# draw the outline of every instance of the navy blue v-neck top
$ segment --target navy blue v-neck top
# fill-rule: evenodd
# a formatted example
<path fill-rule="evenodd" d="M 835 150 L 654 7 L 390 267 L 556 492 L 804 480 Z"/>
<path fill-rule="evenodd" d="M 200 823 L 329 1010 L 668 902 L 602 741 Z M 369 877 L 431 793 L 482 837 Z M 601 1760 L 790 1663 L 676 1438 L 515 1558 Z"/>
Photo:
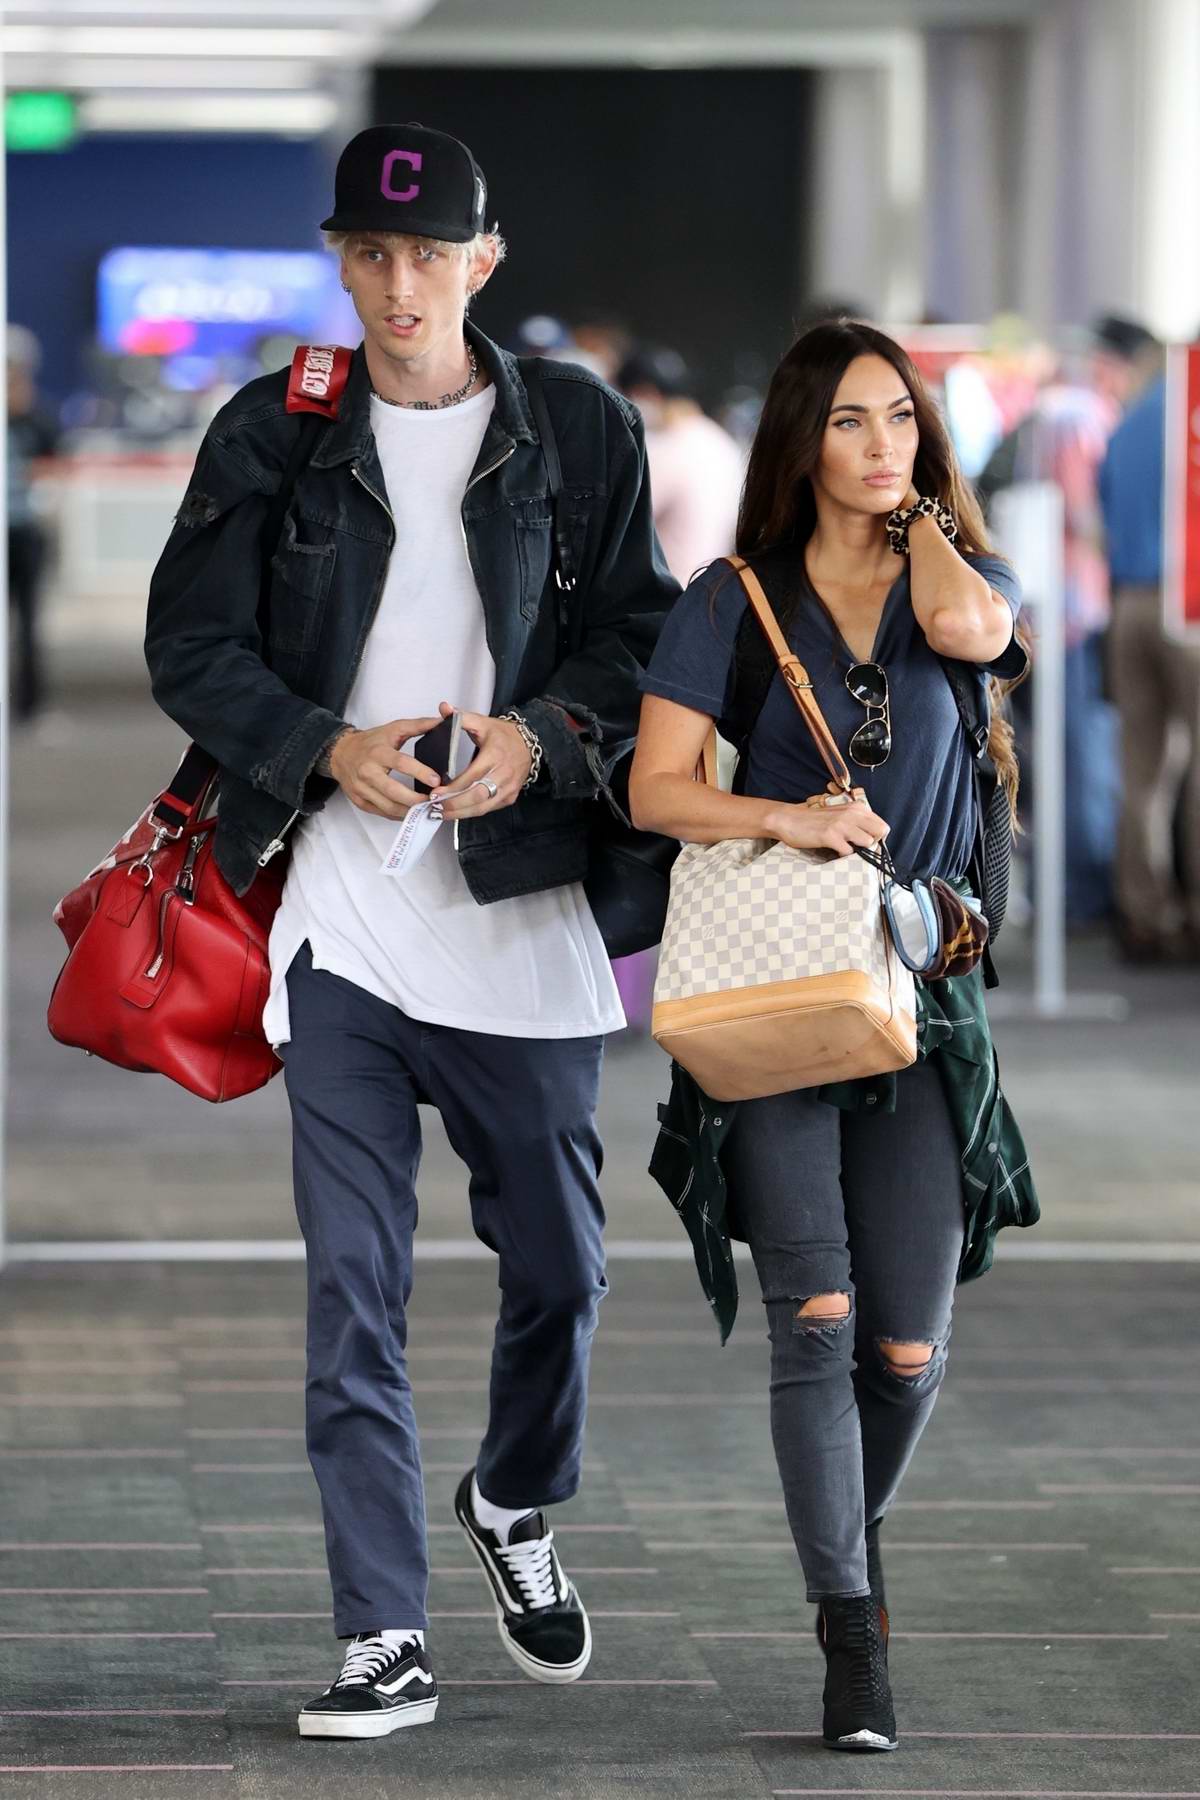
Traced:
<path fill-rule="evenodd" d="M 942 663 L 929 646 L 912 611 L 907 565 L 889 592 L 880 619 L 873 657 L 888 673 L 893 747 L 888 761 L 876 770 L 862 769 L 849 757 L 849 741 L 868 715 L 845 687 L 844 675 L 855 660 L 829 614 L 810 587 L 802 591 L 787 628 L 788 641 L 809 672 L 819 704 L 856 783 L 862 786 L 873 810 L 890 824 L 889 848 L 900 871 L 959 879 L 968 869 L 978 829 L 972 750 Z M 748 603 L 741 583 L 722 560 L 697 576 L 672 607 L 641 683 L 642 690 L 711 716 L 721 725 L 733 703 L 736 640 Z M 828 776 L 805 722 L 782 678 L 776 672 L 748 743 L 744 792 L 762 798 L 796 803 L 826 788 Z M 966 559 L 1010 605 L 1015 619 L 1020 607 L 1021 587 L 1010 565 L 995 556 L 971 556 Z M 1024 651 L 1014 642 L 994 664 L 976 667 L 982 713 L 987 674 L 1016 675 L 1024 666 Z"/>

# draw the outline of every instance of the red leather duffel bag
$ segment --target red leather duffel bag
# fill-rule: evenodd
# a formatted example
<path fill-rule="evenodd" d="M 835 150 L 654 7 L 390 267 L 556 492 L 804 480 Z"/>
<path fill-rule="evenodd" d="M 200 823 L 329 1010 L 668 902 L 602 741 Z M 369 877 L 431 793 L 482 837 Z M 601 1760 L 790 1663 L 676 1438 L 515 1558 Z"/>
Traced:
<path fill-rule="evenodd" d="M 238 897 L 218 869 L 212 854 L 217 820 L 210 810 L 219 766 L 199 745 L 190 746 L 168 790 L 161 795 L 110 853 L 55 909 L 54 917 L 68 942 L 69 954 L 51 995 L 47 1024 L 54 1038 L 129 1070 L 161 1073 L 207 1101 L 230 1100 L 264 1086 L 282 1066 L 262 1033 L 262 1013 L 269 990 L 269 934 L 282 893 L 285 857 L 265 865 L 246 894 Z M 262 643 L 269 642 L 270 563 L 295 483 L 327 421 L 336 418 L 350 368 L 351 351 L 336 347 L 302 346 L 295 353 L 286 399 L 287 411 L 315 415 L 303 423 L 264 524 L 258 625 Z"/>
<path fill-rule="evenodd" d="M 79 886 L 60 901 L 53 914 L 71 949 L 49 1001 L 48 1025 L 54 1038 L 129 1070 L 160 1072 L 206 1100 L 227 1101 L 263 1086 L 283 1066 L 262 1035 L 262 1014 L 270 983 L 268 946 L 271 924 L 282 893 L 284 858 L 263 868 L 247 893 L 239 899 L 211 856 L 217 819 L 207 811 L 217 768 L 211 758 L 193 746 L 171 786 Z"/>

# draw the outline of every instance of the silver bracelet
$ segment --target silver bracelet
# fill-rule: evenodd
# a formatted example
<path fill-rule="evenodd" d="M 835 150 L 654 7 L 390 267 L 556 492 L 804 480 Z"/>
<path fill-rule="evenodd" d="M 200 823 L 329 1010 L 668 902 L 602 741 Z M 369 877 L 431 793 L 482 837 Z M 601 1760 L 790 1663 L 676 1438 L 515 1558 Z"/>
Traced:
<path fill-rule="evenodd" d="M 522 791 L 533 786 L 540 776 L 543 758 L 543 747 L 540 740 L 518 711 L 510 710 L 498 716 L 503 719 L 514 724 L 518 730 L 530 754 L 531 760 L 530 771 L 523 785 Z"/>

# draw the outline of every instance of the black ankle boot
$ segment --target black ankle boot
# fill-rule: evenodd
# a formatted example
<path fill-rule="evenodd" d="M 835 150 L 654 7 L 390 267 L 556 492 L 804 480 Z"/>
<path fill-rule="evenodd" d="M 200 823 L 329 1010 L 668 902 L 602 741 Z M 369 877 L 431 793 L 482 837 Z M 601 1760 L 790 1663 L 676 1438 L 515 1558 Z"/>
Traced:
<path fill-rule="evenodd" d="M 887 1605 L 882 1562 L 879 1540 L 880 1522 L 865 1527 L 865 1542 L 867 1575 L 871 1596 L 879 1607 L 885 1650 L 888 1640 L 890 1621 Z M 819 1609 L 814 1624 L 818 1643 L 824 1648 L 823 1624 Z"/>
<path fill-rule="evenodd" d="M 827 1668 L 824 1692 L 823 1740 L 829 1748 L 855 1752 L 892 1751 L 898 1746 L 887 1664 L 886 1617 L 874 1595 L 859 1597 L 826 1596 L 818 1608 L 818 1637 L 825 1652 Z"/>

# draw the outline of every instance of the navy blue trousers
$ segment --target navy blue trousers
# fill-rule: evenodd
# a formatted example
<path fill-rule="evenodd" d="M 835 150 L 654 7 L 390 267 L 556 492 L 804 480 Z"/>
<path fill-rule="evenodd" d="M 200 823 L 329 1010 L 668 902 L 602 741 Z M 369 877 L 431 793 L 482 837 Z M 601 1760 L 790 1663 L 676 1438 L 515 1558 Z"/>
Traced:
<path fill-rule="evenodd" d="M 296 1206 L 307 1249 L 308 1303 L 306 1413 L 309 1457 L 321 1491 L 337 1635 L 427 1625 L 428 1559 L 423 1481 L 406 1350 L 421 1137 L 418 1103 L 437 1106 L 453 1148 L 467 1167 L 473 1230 L 499 1258 L 500 1307 L 491 1365 L 489 1421 L 476 1464 L 480 1490 L 497 1506 L 534 1508 L 567 1500 L 579 1487 L 589 1352 L 605 1283 L 599 1175 L 603 1156 L 594 1120 L 604 1039 L 519 1040 L 417 1022 L 345 979 L 314 968 L 306 943 L 287 975 L 292 1037 L 282 1054 L 292 1115 Z"/>

